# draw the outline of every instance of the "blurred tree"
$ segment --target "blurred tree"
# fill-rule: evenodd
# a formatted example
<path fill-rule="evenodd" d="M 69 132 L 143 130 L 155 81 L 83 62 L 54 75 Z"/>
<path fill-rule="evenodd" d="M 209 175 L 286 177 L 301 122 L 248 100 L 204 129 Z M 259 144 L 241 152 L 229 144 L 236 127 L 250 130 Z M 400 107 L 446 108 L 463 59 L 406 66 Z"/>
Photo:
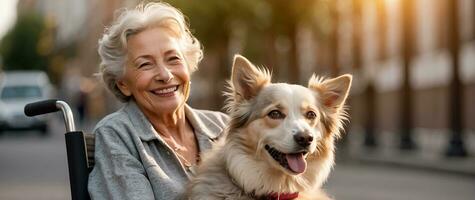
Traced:
<path fill-rule="evenodd" d="M 289 45 L 287 59 L 287 72 L 288 77 L 287 81 L 294 83 L 298 83 L 300 71 L 297 54 L 297 39 L 296 37 L 298 25 L 298 17 L 297 12 L 295 12 L 298 5 L 295 1 L 275 0 L 267 0 L 266 2 L 269 4 L 271 12 L 270 21 L 271 19 L 271 26 L 268 27 L 272 32 L 276 33 L 277 37 L 279 37 L 287 41 Z M 283 66 L 274 66 L 278 69 Z M 301 12 L 304 13 L 304 10 Z"/>
<path fill-rule="evenodd" d="M 352 38 L 352 58 L 353 68 L 358 69 L 362 69 L 362 44 L 361 46 L 362 40 L 362 0 L 352 0 L 352 27 L 353 31 Z"/>
<path fill-rule="evenodd" d="M 42 35 L 45 30 L 45 24 L 43 18 L 38 14 L 30 12 L 31 13 L 25 13 L 19 16 L 16 23 L 10 31 L 6 34 L 1 43 L 0 48 L 0 54 L 3 56 L 4 70 L 41 70 L 46 71 L 48 62 L 48 50 L 46 49 L 51 41 L 49 41 L 42 39 Z"/>
<path fill-rule="evenodd" d="M 387 7 L 388 5 L 386 0 L 377 0 L 375 1 L 377 12 L 377 17 L 378 45 L 378 53 L 377 58 L 382 61 L 386 60 L 388 57 L 387 45 L 388 27 L 387 19 L 388 19 Z"/>
<path fill-rule="evenodd" d="M 377 101 L 377 97 L 374 84 L 374 77 L 369 77 L 367 85 L 365 89 L 365 94 L 366 98 L 365 103 L 367 109 L 365 123 L 364 121 L 365 131 L 365 136 L 364 143 L 365 147 L 372 148 L 376 147 L 378 144 L 378 139 L 376 135 L 376 123 L 378 108 Z M 387 57 L 386 53 L 387 25 L 386 6 L 384 0 L 379 0 L 372 2 L 376 4 L 377 19 L 378 35 L 377 33 L 378 47 L 378 53 L 377 58 L 382 61 Z M 353 0 L 355 8 L 355 12 L 361 14 L 361 0 Z M 359 29 L 359 27 L 355 27 L 353 28 Z M 361 18 L 359 15 L 357 18 Z"/>
<path fill-rule="evenodd" d="M 365 99 L 366 117 L 363 125 L 365 130 L 364 142 L 364 146 L 370 149 L 372 149 L 378 146 L 378 141 L 376 135 L 376 129 L 375 127 L 377 106 L 376 101 L 376 92 L 375 87 L 371 80 L 370 80 L 365 89 Z"/>
<path fill-rule="evenodd" d="M 330 66 L 331 76 L 334 77 L 338 76 L 340 72 L 339 57 L 339 39 L 340 41 L 339 32 L 340 22 L 339 9 L 338 5 L 339 1 L 338 0 L 334 0 L 330 2 L 331 14 L 331 19 L 332 23 L 331 28 L 331 33 L 329 37 L 330 39 Z"/>
<path fill-rule="evenodd" d="M 214 101 L 211 106 L 215 108 L 221 108 L 225 98 L 220 93 L 224 89 L 225 81 L 230 76 L 230 68 L 232 56 L 229 46 L 234 30 L 239 28 L 244 29 L 256 23 L 259 23 L 257 12 L 254 8 L 254 4 L 259 4 L 259 2 L 255 2 L 251 0 L 229 0 L 225 1 L 207 0 L 196 1 L 178 0 L 168 0 L 167 2 L 180 9 L 189 19 L 190 25 L 195 35 L 205 47 L 206 51 L 206 55 L 214 54 L 216 59 L 216 74 L 211 77 L 213 84 L 212 96 Z"/>
<path fill-rule="evenodd" d="M 451 57 L 452 71 L 452 79 L 450 85 L 449 101 L 450 117 L 450 123 L 451 135 L 446 153 L 447 156 L 460 157 L 467 157 L 467 152 L 462 138 L 463 134 L 463 104 L 464 94 L 463 85 L 460 79 L 459 73 L 460 63 L 460 43 L 459 14 L 458 1 L 450 1 L 448 4 L 449 21 L 448 22 L 449 31 L 448 46 Z"/>
<path fill-rule="evenodd" d="M 412 100 L 410 80 L 410 67 L 412 63 L 412 59 L 414 55 L 414 44 L 415 40 L 414 39 L 415 35 L 414 30 L 414 22 L 416 21 L 414 13 L 414 9 L 415 3 L 413 0 L 402 0 L 402 45 L 401 51 L 403 59 L 403 81 L 401 91 L 401 99 L 400 130 L 400 139 L 399 148 L 402 150 L 413 150 L 416 146 L 412 137 Z"/>
<path fill-rule="evenodd" d="M 303 25 L 311 27 L 318 27 L 320 21 L 316 20 L 317 3 L 322 0 L 307 0 L 295 1 L 273 0 L 262 1 L 244 0 L 229 0 L 225 1 L 207 0 L 196 1 L 178 0 L 167 0 L 167 2 L 180 9 L 189 19 L 190 25 L 195 35 L 202 43 L 206 51 L 206 59 L 212 58 L 216 64 L 215 73 L 211 78 L 213 83 L 213 96 L 217 102 L 222 102 L 221 92 L 223 88 L 224 80 L 229 77 L 231 60 L 234 53 L 239 53 L 243 54 L 254 62 L 259 63 L 265 62 L 270 69 L 276 74 L 284 67 L 288 67 L 286 77 L 290 82 L 298 83 L 300 73 L 298 59 L 297 35 L 299 26 Z M 282 57 L 278 57 L 278 39 L 283 39 L 288 45 L 288 52 Z"/>
<path fill-rule="evenodd" d="M 368 77 L 367 84 L 364 91 L 365 98 L 364 102 L 366 112 L 363 126 L 364 126 L 365 135 L 363 144 L 367 148 L 373 148 L 377 147 L 377 139 L 375 134 L 376 108 L 376 93 L 374 85 L 374 77 Z M 362 59 L 361 50 L 361 38 L 362 14 L 363 4 L 362 0 L 353 0 L 353 13 L 354 21 L 353 28 L 355 32 L 353 36 L 355 41 L 353 41 L 354 49 L 354 60 L 356 68 L 362 70 L 361 65 Z M 380 18 L 378 18 L 378 22 L 382 22 Z M 378 34 L 378 38 L 381 38 L 382 36 Z M 380 10 L 380 7 L 377 11 L 379 14 Z M 366 2 L 369 3 L 375 3 L 373 2 Z"/>
<path fill-rule="evenodd" d="M 275 33 L 272 35 L 275 39 L 277 35 L 284 38 L 289 41 L 289 51 L 287 56 L 288 64 L 287 63 L 288 81 L 291 83 L 300 83 L 300 65 L 298 57 L 301 52 L 298 52 L 298 38 L 297 36 L 299 27 L 304 25 L 309 27 L 318 33 L 321 25 L 316 17 L 318 13 L 319 6 L 321 6 L 322 1 L 318 0 L 303 0 L 297 1 L 275 0 L 267 0 L 270 10 L 270 22 L 269 31 Z"/>
<path fill-rule="evenodd" d="M 244 28 L 259 23 L 257 15 L 253 6 L 256 2 L 249 0 L 229 0 L 225 1 L 207 0 L 196 1 L 178 0 L 168 0 L 169 3 L 179 8 L 189 19 L 193 33 L 203 44 L 206 48 L 224 54 L 219 57 L 223 59 L 220 64 L 228 65 L 232 55 L 228 55 L 229 42 L 234 30 L 238 28 Z M 225 69 L 227 67 L 221 67 Z"/>

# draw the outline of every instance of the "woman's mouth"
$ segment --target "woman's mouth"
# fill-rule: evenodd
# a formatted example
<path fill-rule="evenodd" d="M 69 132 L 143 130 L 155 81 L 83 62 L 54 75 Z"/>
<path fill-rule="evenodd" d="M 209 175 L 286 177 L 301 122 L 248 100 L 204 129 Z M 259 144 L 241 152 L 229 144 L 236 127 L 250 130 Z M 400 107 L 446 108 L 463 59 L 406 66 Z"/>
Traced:
<path fill-rule="evenodd" d="M 175 91 L 177 91 L 179 87 L 178 85 L 175 86 L 159 89 L 151 91 L 156 95 L 164 97 L 173 96 Z"/>

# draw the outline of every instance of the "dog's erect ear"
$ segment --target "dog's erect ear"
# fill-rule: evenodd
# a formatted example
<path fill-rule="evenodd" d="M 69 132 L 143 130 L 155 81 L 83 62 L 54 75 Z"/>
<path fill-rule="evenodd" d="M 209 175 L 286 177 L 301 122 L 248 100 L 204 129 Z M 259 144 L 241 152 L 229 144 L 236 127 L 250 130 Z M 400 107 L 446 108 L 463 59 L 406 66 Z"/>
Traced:
<path fill-rule="evenodd" d="M 351 85 L 352 79 L 352 75 L 346 74 L 333 79 L 323 80 L 314 75 L 312 77 L 309 81 L 308 87 L 313 90 L 318 92 L 321 96 L 320 97 L 324 106 L 336 109 L 342 107 L 348 95 Z"/>
<path fill-rule="evenodd" d="M 235 55 L 232 70 L 231 80 L 232 84 L 233 91 L 238 98 L 247 100 L 251 98 L 256 96 L 259 91 L 266 85 L 270 83 L 270 79 L 271 75 L 268 71 L 260 69 L 256 67 L 249 61 L 244 57 L 240 55 Z"/>

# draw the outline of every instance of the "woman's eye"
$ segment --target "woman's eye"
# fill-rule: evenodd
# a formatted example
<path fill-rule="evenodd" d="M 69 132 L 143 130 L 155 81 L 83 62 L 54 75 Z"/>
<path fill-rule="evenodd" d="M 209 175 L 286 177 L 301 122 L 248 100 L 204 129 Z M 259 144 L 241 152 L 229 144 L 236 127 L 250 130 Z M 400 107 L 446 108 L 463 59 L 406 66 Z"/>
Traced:
<path fill-rule="evenodd" d="M 140 64 L 138 68 L 146 67 L 147 66 L 151 65 L 151 63 L 147 62 L 145 63 Z"/>
<path fill-rule="evenodd" d="M 312 111 L 308 111 L 305 115 L 306 118 L 312 120 L 316 118 L 317 117 L 316 113 Z"/>
<path fill-rule="evenodd" d="M 172 62 L 177 62 L 181 60 L 180 57 L 176 56 L 173 56 L 167 59 L 169 60 L 167 61 Z"/>
<path fill-rule="evenodd" d="M 281 112 L 277 110 L 274 110 L 270 111 L 267 115 L 269 118 L 274 119 L 281 119 L 285 118 L 285 114 L 284 114 Z"/>

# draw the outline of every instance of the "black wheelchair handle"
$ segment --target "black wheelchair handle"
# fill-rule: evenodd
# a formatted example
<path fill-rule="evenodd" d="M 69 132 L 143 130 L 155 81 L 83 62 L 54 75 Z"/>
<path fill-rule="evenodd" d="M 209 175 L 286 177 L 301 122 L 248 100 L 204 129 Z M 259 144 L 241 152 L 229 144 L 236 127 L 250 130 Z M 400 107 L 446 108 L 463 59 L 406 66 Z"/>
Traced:
<path fill-rule="evenodd" d="M 50 100 L 45 100 L 32 103 L 28 104 L 24 107 L 24 111 L 25 115 L 32 117 L 33 116 L 45 114 L 55 112 L 60 110 L 57 106 L 56 104 L 57 100 L 55 99 L 48 99 Z"/>

